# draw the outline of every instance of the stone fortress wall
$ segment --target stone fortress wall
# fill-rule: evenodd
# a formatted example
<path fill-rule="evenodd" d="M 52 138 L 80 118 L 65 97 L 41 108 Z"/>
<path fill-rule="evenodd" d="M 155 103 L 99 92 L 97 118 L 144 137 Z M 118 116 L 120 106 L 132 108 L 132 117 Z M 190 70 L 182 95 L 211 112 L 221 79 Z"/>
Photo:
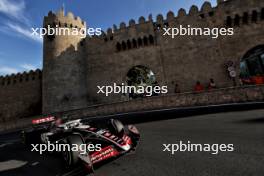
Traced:
<path fill-rule="evenodd" d="M 79 47 L 82 40 L 83 40 L 83 36 L 64 35 L 58 36 L 44 36 L 43 57 L 43 82 L 42 86 L 43 92 L 42 91 L 43 103 L 43 111 L 46 112 L 46 109 L 56 109 L 58 106 L 58 110 L 62 110 L 61 106 L 62 107 L 73 108 L 76 106 L 86 105 L 86 100 L 85 95 L 87 91 L 86 86 L 85 79 L 86 75 L 84 65 L 86 65 L 85 61 L 83 58 L 83 49 Z M 47 17 L 44 17 L 44 21 L 43 26 L 45 27 L 49 26 L 54 27 L 58 26 L 72 29 L 75 28 L 81 29 L 82 28 L 86 28 L 86 23 L 81 20 L 80 17 L 75 17 L 70 11 L 65 17 L 64 10 L 60 10 L 57 14 L 50 12 Z"/>
<path fill-rule="evenodd" d="M 12 120 L 17 120 L 24 117 L 32 116 L 41 114 L 41 108 L 42 100 L 41 96 L 42 88 L 42 71 L 37 70 L 35 71 L 26 72 L 22 73 L 19 73 L 15 75 L 13 74 L 5 77 L 1 76 L 0 79 L 0 122 L 6 122 Z"/>
<path fill-rule="evenodd" d="M 132 19 L 128 24 L 121 22 L 119 28 L 115 25 L 100 36 L 87 37 L 77 36 L 45 36 L 43 50 L 43 70 L 28 73 L 29 79 L 23 78 L 21 84 L 18 80 L 15 84 L 11 83 L 20 76 L 20 74 L 0 78 L 0 83 L 4 81 L 4 86 L 0 85 L 0 117 L 7 119 L 13 117 L 36 115 L 40 113 L 47 114 L 89 107 L 100 104 L 109 104 L 126 100 L 122 106 L 126 105 L 128 98 L 118 94 L 113 94 L 108 97 L 102 94 L 97 94 L 98 86 L 126 83 L 126 76 L 129 70 L 135 66 L 142 65 L 147 67 L 153 71 L 160 86 L 167 85 L 169 90 L 167 97 L 173 94 L 175 83 L 179 85 L 181 92 L 191 92 L 197 80 L 206 86 L 210 78 L 214 79 L 219 88 L 231 87 L 235 83 L 230 78 L 224 65 L 229 61 L 233 61 L 239 74 L 239 65 L 241 60 L 248 51 L 257 46 L 264 44 L 264 36 L 263 32 L 264 22 L 264 0 L 218 0 L 217 6 L 213 8 L 209 2 L 205 2 L 200 9 L 193 5 L 188 12 L 181 8 L 176 15 L 171 11 L 167 13 L 166 18 L 159 14 L 155 19 L 150 15 L 147 19 L 140 17 L 137 22 Z M 163 36 L 163 27 L 179 27 L 179 25 L 206 28 L 234 27 L 234 36 L 220 36 L 214 40 L 209 36 L 178 36 L 173 39 L 169 36 Z M 46 25 L 81 29 L 86 26 L 86 22 L 82 21 L 80 17 L 76 17 L 70 12 L 65 15 L 63 9 L 56 13 L 50 12 L 44 18 L 43 27 L 48 27 Z M 129 106 L 133 104 L 137 107 L 138 100 L 130 100 Z M 41 75 L 32 80 L 32 73 Z M 149 98 L 154 101 L 160 98 Z M 134 112 L 136 108 L 130 107 Z"/>
<path fill-rule="evenodd" d="M 68 38 L 64 38 L 57 36 L 51 41 L 44 42 L 44 53 L 48 53 L 49 57 L 44 55 L 43 94 L 43 113 L 49 113 L 82 108 L 97 104 L 112 103 L 124 100 L 124 97 L 120 94 L 112 94 L 108 97 L 102 94 L 97 94 L 98 86 L 126 83 L 126 76 L 129 70 L 135 66 L 142 65 L 151 69 L 154 73 L 157 79 L 158 85 L 167 85 L 170 93 L 174 91 L 175 82 L 178 84 L 182 92 L 188 92 L 193 90 L 194 84 L 199 81 L 206 86 L 212 77 L 220 88 L 233 86 L 234 82 L 228 75 L 225 65 L 228 61 L 234 61 L 236 72 L 239 73 L 239 64 L 244 55 L 251 49 L 264 43 L 263 29 L 264 21 L 264 1 L 258 0 L 229 0 L 227 1 L 219 0 L 216 7 L 212 7 L 209 2 L 205 2 L 200 9 L 193 5 L 188 13 L 183 9 L 180 9 L 177 15 L 170 11 L 165 18 L 160 14 L 155 19 L 150 15 L 147 20 L 143 17 L 139 18 L 138 22 L 132 19 L 128 24 L 121 22 L 119 28 L 115 25 L 100 36 L 89 37 L 88 35 L 83 41 L 79 35 Z M 234 36 L 220 36 L 216 39 L 213 39 L 209 36 L 178 36 L 173 39 L 169 36 L 164 36 L 162 27 L 177 27 L 180 25 L 203 28 L 207 27 L 211 28 L 234 27 Z M 62 16 L 51 13 L 44 20 L 44 26 L 49 24 L 62 25 L 63 21 L 66 17 L 73 25 L 76 20 L 81 21 L 79 17 L 75 18 L 70 15 Z M 52 17 L 56 15 L 56 20 Z M 45 87 L 49 82 L 49 87 Z M 64 13 L 60 11 L 59 14 Z"/>

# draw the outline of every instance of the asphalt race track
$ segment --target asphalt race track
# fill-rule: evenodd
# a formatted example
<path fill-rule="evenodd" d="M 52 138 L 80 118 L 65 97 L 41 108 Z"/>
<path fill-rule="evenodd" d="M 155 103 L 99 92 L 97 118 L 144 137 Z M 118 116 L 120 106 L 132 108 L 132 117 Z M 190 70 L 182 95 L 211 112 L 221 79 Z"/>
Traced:
<path fill-rule="evenodd" d="M 255 111 L 233 112 L 204 115 L 181 118 L 137 124 L 142 136 L 139 146 L 135 154 L 127 155 L 119 158 L 96 169 L 94 175 L 99 176 L 163 176 L 260 176 L 264 176 L 264 110 L 253 110 Z M 59 156 L 45 155 L 40 156 L 38 153 L 28 151 L 20 142 L 17 133 L 0 135 L 0 176 L 52 176 L 63 175 L 67 176 L 78 175 L 85 175 L 83 169 L 77 168 L 72 171 L 65 171 L 61 162 Z M 222 152 L 217 155 L 213 155 L 207 152 L 177 152 L 173 155 L 167 152 L 163 152 L 163 144 L 176 143 L 181 140 L 186 142 L 191 141 L 192 143 L 211 144 L 227 144 L 229 143 L 234 144 L 235 152 Z"/>

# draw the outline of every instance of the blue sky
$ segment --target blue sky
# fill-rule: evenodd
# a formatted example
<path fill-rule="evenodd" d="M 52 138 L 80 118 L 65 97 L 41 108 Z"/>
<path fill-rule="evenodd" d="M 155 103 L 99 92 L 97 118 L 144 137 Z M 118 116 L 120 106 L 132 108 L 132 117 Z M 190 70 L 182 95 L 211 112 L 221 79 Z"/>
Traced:
<path fill-rule="evenodd" d="M 47 14 L 49 10 L 56 11 L 62 7 L 64 3 L 66 11 L 72 11 L 75 15 L 79 16 L 86 21 L 89 27 L 96 27 L 106 29 L 114 24 L 118 25 L 123 21 L 127 23 L 131 19 L 137 20 L 140 16 L 144 16 L 147 18 L 149 14 L 152 14 L 154 19 L 156 15 L 160 13 L 164 15 L 171 9 L 176 15 L 179 8 L 183 8 L 187 10 L 194 4 L 200 7 L 203 4 L 204 0 L 0 0 L 0 75 L 4 75 L 9 74 L 26 71 L 33 69 L 42 68 L 42 40 L 36 36 L 31 36 L 31 27 L 41 27 L 43 18 Z M 216 0 L 208 0 L 214 7 L 216 4 Z"/>

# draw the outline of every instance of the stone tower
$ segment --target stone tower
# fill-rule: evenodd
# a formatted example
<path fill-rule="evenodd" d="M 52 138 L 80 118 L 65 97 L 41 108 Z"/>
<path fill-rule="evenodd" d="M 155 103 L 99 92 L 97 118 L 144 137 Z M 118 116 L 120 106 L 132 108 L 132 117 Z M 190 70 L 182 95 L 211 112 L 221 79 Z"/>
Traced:
<path fill-rule="evenodd" d="M 85 88 L 80 87 L 85 84 L 80 84 L 81 80 L 85 80 L 81 77 L 84 76 L 82 66 L 84 65 L 82 57 L 82 52 L 80 46 L 86 35 L 80 32 L 76 35 L 72 33 L 65 32 L 60 34 L 52 35 L 46 35 L 43 40 L 44 40 L 43 49 L 43 90 L 42 94 L 44 98 L 43 99 L 43 113 L 47 113 L 54 112 L 54 106 L 56 111 L 63 111 L 69 108 L 80 107 L 80 104 L 85 104 Z M 44 17 L 43 27 L 47 29 L 50 28 L 68 29 L 71 31 L 78 29 L 79 32 L 81 28 L 86 28 L 86 23 L 79 18 L 81 17 L 76 17 L 70 12 L 65 16 L 63 8 L 56 13 L 49 11 L 48 16 Z M 62 92 L 61 87 L 65 88 Z M 74 99 L 79 101 L 71 101 Z"/>

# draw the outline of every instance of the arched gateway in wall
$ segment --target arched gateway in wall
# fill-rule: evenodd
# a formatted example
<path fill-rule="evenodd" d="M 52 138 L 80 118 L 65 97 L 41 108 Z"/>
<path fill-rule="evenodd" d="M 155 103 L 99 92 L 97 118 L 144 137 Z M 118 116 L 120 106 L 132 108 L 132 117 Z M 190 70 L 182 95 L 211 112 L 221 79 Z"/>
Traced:
<path fill-rule="evenodd" d="M 128 86 L 145 86 L 153 86 L 157 85 L 156 77 L 153 71 L 149 68 L 145 66 L 139 65 L 132 67 L 128 72 L 126 76 L 126 82 Z M 129 96 L 131 98 L 135 98 L 143 96 L 143 95 L 135 93 L 130 93 Z"/>
<path fill-rule="evenodd" d="M 249 50 L 244 56 L 241 60 L 240 65 L 240 77 L 244 83 L 249 84 L 260 84 L 264 82 L 264 45 L 259 45 Z"/>

